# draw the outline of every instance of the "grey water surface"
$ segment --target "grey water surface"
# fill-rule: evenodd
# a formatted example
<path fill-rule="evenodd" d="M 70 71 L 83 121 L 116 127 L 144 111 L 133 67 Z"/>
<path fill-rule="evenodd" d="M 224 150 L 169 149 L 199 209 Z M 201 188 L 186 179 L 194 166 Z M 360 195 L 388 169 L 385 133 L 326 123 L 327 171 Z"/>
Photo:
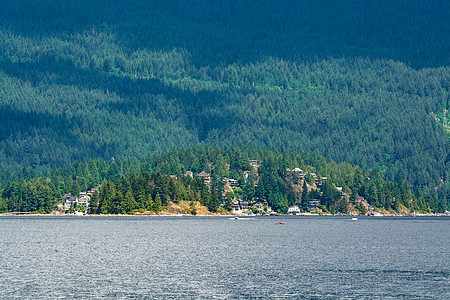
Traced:
<path fill-rule="evenodd" d="M 4 217 L 0 218 L 0 299 L 208 299 L 354 299 L 450 299 L 450 218 L 365 217 L 352 222 L 349 217 L 255 217 L 236 220 L 228 217 Z"/>

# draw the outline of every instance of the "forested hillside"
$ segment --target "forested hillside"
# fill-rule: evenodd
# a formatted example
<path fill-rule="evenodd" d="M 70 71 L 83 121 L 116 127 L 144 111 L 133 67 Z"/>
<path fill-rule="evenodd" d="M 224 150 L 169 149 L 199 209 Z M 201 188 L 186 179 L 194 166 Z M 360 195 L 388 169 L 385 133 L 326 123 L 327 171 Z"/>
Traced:
<path fill-rule="evenodd" d="M 189 201 L 194 208 L 196 203 L 200 203 L 208 207 L 211 212 L 216 212 L 220 206 L 230 211 L 232 202 L 241 200 L 250 204 L 257 203 L 265 203 L 274 210 L 281 213 L 286 213 L 289 205 L 298 204 L 304 212 L 309 212 L 309 200 L 318 199 L 323 212 L 334 212 L 347 213 L 352 206 L 364 214 L 365 210 L 356 201 L 356 197 L 364 197 L 375 209 L 398 212 L 444 212 L 446 203 L 436 197 L 412 192 L 406 181 L 391 182 L 384 180 L 378 170 L 365 170 L 351 164 L 328 161 L 322 156 L 249 147 L 230 148 L 202 147 L 176 151 L 171 151 L 161 155 L 150 156 L 140 161 L 98 160 L 76 163 L 72 168 L 66 167 L 52 170 L 40 177 L 29 180 L 20 179 L 10 182 L 0 193 L 0 212 L 22 211 L 29 212 L 49 212 L 56 209 L 55 205 L 59 198 L 68 193 L 75 195 L 94 187 L 100 186 L 99 191 L 90 198 L 89 213 L 132 213 L 137 210 L 144 211 L 148 210 L 157 211 L 172 202 Z M 208 179 L 199 175 L 202 171 Z M 234 187 L 229 186 L 230 178 Z"/>
<path fill-rule="evenodd" d="M 320 154 L 340 162 L 350 162 L 365 168 L 377 168 L 386 179 L 396 182 L 406 179 L 418 190 L 434 194 L 445 201 L 449 187 L 449 146 L 448 133 L 443 126 L 444 110 L 448 108 L 450 80 L 450 7 L 448 1 L 354 1 L 346 0 L 296 1 L 158 1 L 91 1 L 19 0 L 0 2 L 0 155 L 1 179 L 4 184 L 17 177 L 30 178 L 48 169 L 94 159 L 141 159 L 149 154 L 190 147 L 201 144 L 224 145 L 249 144 Z"/>

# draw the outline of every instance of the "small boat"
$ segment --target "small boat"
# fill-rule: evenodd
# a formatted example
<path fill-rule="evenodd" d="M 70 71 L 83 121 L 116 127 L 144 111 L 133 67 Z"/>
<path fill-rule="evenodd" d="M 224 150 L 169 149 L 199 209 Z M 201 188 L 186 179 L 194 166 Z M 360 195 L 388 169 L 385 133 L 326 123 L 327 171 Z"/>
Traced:
<path fill-rule="evenodd" d="M 285 223 L 279 222 L 277 222 L 276 225 L 285 225 Z"/>
<path fill-rule="evenodd" d="M 355 216 L 354 218 L 353 216 L 351 220 L 354 221 L 358 220 L 359 219 Z"/>

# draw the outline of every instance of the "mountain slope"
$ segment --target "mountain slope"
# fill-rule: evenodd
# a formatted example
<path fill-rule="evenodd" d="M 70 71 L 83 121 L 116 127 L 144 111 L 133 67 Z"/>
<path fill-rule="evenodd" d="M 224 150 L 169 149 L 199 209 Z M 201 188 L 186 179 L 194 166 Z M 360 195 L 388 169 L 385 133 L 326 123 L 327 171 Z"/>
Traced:
<path fill-rule="evenodd" d="M 141 158 L 151 153 L 201 144 L 254 144 L 323 154 L 335 160 L 353 162 L 365 167 L 379 167 L 391 181 L 405 177 L 418 188 L 438 191 L 445 198 L 445 186 L 448 182 L 448 142 L 441 124 L 436 122 L 435 115 L 448 108 L 449 78 L 449 46 L 448 5 L 445 1 L 425 4 L 419 1 L 363 3 L 354 4 L 350 1 L 320 1 L 316 3 L 282 1 L 275 6 L 271 1 L 230 3 L 222 1 L 194 1 L 189 4 L 167 1 L 98 1 L 94 4 L 87 1 L 60 3 L 50 1 L 28 1 L 0 4 L 0 163 L 5 170 L 31 165 L 33 170 L 101 157 Z"/>

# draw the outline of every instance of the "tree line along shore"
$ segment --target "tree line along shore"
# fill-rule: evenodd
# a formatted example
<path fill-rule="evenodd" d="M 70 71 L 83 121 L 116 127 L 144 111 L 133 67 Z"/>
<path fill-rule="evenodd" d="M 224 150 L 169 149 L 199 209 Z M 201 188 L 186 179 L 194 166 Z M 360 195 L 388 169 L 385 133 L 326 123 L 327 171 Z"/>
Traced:
<path fill-rule="evenodd" d="M 50 170 L 46 175 L 30 179 L 13 179 L 0 190 L 0 212 L 60 213 L 113 214 L 157 214 L 162 212 L 178 214 L 302 214 L 306 213 L 321 214 L 382 214 L 444 213 L 448 205 L 435 194 L 424 194 L 412 189 L 406 180 L 386 181 L 379 169 L 368 170 L 346 163 L 336 163 L 318 155 L 307 155 L 303 153 L 284 152 L 256 147 L 210 147 L 204 146 L 150 156 L 140 161 L 98 160 L 77 163 L 73 166 Z"/>

